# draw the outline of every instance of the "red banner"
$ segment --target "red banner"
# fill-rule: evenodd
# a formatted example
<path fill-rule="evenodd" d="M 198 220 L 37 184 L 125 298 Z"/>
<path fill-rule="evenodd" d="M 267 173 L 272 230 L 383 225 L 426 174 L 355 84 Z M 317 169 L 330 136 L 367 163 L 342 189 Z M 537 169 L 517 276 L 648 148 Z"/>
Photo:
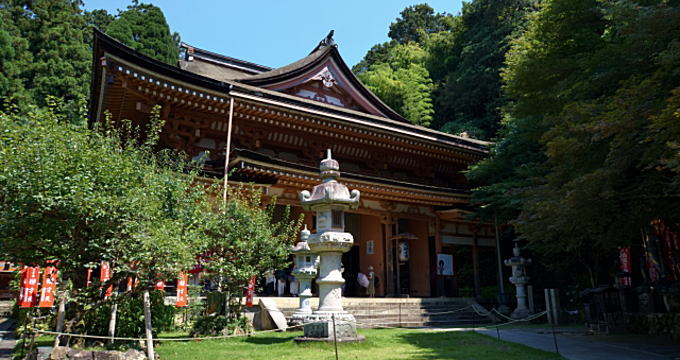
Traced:
<path fill-rule="evenodd" d="M 47 266 L 44 271 L 41 289 L 41 293 L 39 302 L 37 307 L 46 307 L 50 308 L 54 305 L 58 271 L 55 266 Z"/>
<path fill-rule="evenodd" d="M 27 308 L 34 307 L 36 303 L 39 278 L 40 274 L 40 267 L 31 267 L 25 266 L 22 271 L 20 292 L 19 301 L 19 307 L 23 308 Z"/>
<path fill-rule="evenodd" d="M 179 275 L 177 283 L 177 288 L 176 307 L 186 307 L 188 304 L 187 298 L 188 280 L 188 274 L 183 272 L 182 271 Z"/>
<path fill-rule="evenodd" d="M 111 270 L 110 266 L 107 261 L 102 261 L 100 271 L 100 283 L 104 284 L 103 283 L 111 279 Z M 112 294 L 113 289 L 113 285 L 109 285 L 106 290 L 105 295 L 104 294 L 105 299 L 111 296 Z"/>
<path fill-rule="evenodd" d="M 630 274 L 632 273 L 631 255 L 629 246 L 624 248 L 620 248 L 619 256 L 620 264 L 620 268 L 622 272 Z M 631 276 L 626 276 L 622 278 L 622 284 L 625 286 L 631 286 Z"/>
<path fill-rule="evenodd" d="M 158 290 L 164 292 L 165 284 L 166 283 L 162 280 L 157 280 L 155 283 L 155 290 Z"/>
<path fill-rule="evenodd" d="M 246 291 L 246 306 L 248 307 L 252 307 L 253 305 L 253 298 L 255 290 L 255 286 L 256 276 L 252 276 L 248 284 Z"/>
<path fill-rule="evenodd" d="M 87 270 L 87 274 L 86 287 L 89 287 L 91 283 L 92 272 L 93 272 L 92 268 L 88 268 Z"/>

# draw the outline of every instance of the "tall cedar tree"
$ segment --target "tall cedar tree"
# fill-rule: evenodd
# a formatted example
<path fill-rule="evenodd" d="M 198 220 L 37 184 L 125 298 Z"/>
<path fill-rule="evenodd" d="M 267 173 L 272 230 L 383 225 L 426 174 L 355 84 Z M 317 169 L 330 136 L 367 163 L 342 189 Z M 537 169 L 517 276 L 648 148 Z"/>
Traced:
<path fill-rule="evenodd" d="M 28 100 L 36 104 L 43 106 L 48 95 L 64 99 L 62 110 L 75 113 L 84 105 L 88 90 L 91 53 L 83 38 L 85 24 L 80 7 L 81 1 L 51 0 L 3 0 L 0 9 L 2 24 L 0 28 L 0 37 L 4 37 L 4 42 L 10 41 L 14 46 L 14 57 L 3 67 L 2 72 L 12 85 L 1 91 L 0 96 L 14 95 L 8 91 L 15 91 L 21 95 L 24 89 Z M 6 57 L 11 54 L 4 45 L 1 56 Z"/>
<path fill-rule="evenodd" d="M 133 1 L 132 5 L 128 6 L 127 10 L 120 12 L 116 18 L 105 29 L 106 33 L 141 53 L 164 62 L 171 65 L 176 65 L 179 57 L 179 45 L 180 39 L 178 33 L 172 33 L 161 9 L 151 4 L 141 4 L 137 1 Z M 103 17 L 99 16 L 94 19 L 100 19 Z"/>
<path fill-rule="evenodd" d="M 464 4 L 460 18 L 460 30 L 452 33 L 451 47 L 444 53 L 445 59 L 433 61 L 432 65 L 443 64 L 447 66 L 446 74 L 434 96 L 435 102 L 435 120 L 433 126 L 447 132 L 456 133 L 465 131 L 477 137 L 488 139 L 495 137 L 500 121 L 500 108 L 506 103 L 501 93 L 501 69 L 504 65 L 505 55 L 510 45 L 511 39 L 517 36 L 525 26 L 526 14 L 532 10 L 533 0 L 476 0 Z"/>

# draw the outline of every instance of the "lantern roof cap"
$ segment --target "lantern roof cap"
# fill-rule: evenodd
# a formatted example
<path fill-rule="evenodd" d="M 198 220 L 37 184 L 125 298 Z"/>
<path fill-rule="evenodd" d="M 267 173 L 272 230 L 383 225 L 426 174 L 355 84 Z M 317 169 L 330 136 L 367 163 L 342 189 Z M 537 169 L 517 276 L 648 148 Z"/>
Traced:
<path fill-rule="evenodd" d="M 340 183 L 336 180 L 340 174 L 338 161 L 332 158 L 331 150 L 327 149 L 327 158 L 321 160 L 319 169 L 322 179 L 322 183 L 314 187 L 311 193 L 305 190 L 300 193 L 302 208 L 309 209 L 318 205 L 338 205 L 354 209 L 358 208 L 359 202 L 359 191 L 355 189 L 350 192 L 348 188 L 344 184 Z"/>
<path fill-rule="evenodd" d="M 311 254 L 311 250 L 307 242 L 307 240 L 311 234 L 311 233 L 308 229 L 306 224 L 305 223 L 304 229 L 300 232 L 301 236 L 301 241 L 296 244 L 296 245 L 292 247 L 291 251 L 294 253 L 305 253 L 310 252 Z"/>

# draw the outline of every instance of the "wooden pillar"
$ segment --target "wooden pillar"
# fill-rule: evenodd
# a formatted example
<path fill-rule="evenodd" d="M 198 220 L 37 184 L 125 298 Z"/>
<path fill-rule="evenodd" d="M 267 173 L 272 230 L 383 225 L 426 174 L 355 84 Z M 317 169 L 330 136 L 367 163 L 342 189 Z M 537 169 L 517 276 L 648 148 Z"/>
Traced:
<path fill-rule="evenodd" d="M 472 254 L 473 260 L 473 269 L 474 285 L 474 289 L 475 297 L 479 298 L 481 294 L 479 267 L 478 241 L 478 229 L 475 229 L 473 236 Z"/>
<path fill-rule="evenodd" d="M 384 216 L 382 221 L 383 245 L 385 256 L 384 262 L 385 266 L 385 274 L 384 278 L 385 290 L 385 296 L 395 296 L 394 272 L 394 267 L 392 236 L 393 238 L 392 229 L 392 224 L 393 220 L 390 214 Z"/>

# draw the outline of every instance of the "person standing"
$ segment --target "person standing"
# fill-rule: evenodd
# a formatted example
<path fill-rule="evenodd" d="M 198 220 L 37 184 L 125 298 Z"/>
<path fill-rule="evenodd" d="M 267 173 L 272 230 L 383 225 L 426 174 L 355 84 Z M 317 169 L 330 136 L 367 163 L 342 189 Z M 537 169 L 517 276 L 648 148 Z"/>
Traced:
<path fill-rule="evenodd" d="M 276 279 L 273 272 L 272 271 L 268 271 L 264 274 L 265 278 L 265 295 L 267 296 L 271 296 L 274 294 L 274 290 L 276 281 Z"/>
<path fill-rule="evenodd" d="M 299 290 L 299 282 L 293 275 L 289 275 L 288 278 L 289 285 L 289 289 L 291 296 L 295 297 L 298 296 Z"/>
<path fill-rule="evenodd" d="M 375 297 L 375 291 L 376 279 L 374 271 L 374 267 L 370 266 L 368 268 L 368 281 L 367 296 L 373 298 L 371 297 Z"/>

